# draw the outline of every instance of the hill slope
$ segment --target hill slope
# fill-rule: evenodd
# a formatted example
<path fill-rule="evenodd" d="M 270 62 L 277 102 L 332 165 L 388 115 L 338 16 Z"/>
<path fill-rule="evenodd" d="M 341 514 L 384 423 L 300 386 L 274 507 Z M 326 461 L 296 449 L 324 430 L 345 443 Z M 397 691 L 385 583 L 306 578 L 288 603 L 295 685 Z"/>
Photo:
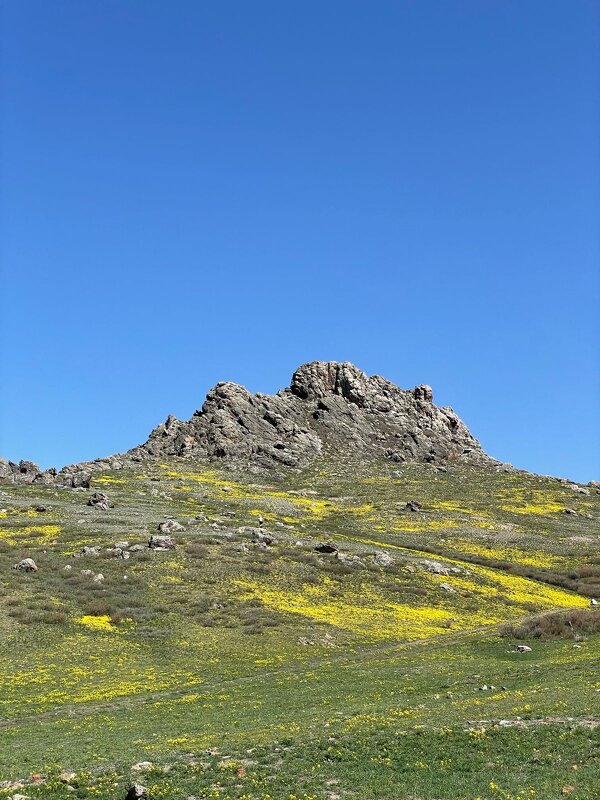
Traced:
<path fill-rule="evenodd" d="M 131 453 L 37 478 L 34 470 L 10 474 L 0 487 L 0 796 L 124 798 L 130 783 L 145 784 L 150 798 L 236 798 L 247 800 L 328 800 L 386 798 L 469 798 L 596 797 L 600 765 L 598 698 L 599 636 L 588 598 L 600 593 L 600 495 L 596 489 L 506 469 L 486 456 L 449 410 L 435 409 L 425 388 L 407 392 L 346 365 L 310 365 L 297 370 L 290 388 L 271 398 L 220 383 L 189 422 L 170 421 Z M 540 612 L 540 619 L 519 629 L 520 621 Z M 555 632 L 559 638 L 519 638 Z M 532 651 L 516 652 L 523 641 Z"/>

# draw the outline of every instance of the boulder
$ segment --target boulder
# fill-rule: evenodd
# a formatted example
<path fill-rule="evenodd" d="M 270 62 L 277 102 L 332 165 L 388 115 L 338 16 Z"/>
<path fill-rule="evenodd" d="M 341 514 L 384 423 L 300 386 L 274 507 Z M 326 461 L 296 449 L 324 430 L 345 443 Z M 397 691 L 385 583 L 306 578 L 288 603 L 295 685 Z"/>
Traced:
<path fill-rule="evenodd" d="M 79 557 L 96 557 L 100 555 L 100 546 L 84 546 L 76 556 Z"/>
<path fill-rule="evenodd" d="M 90 489 L 91 475 L 88 471 L 78 471 L 74 472 L 68 472 L 63 475 L 59 473 L 59 477 L 62 477 L 65 485 L 74 488 Z"/>
<path fill-rule="evenodd" d="M 134 784 L 129 787 L 126 795 L 124 800 L 142 800 L 148 797 L 148 789 L 140 784 Z"/>
<path fill-rule="evenodd" d="M 152 535 L 149 540 L 148 545 L 150 549 L 161 551 L 175 549 L 176 545 L 173 537 L 166 535 Z"/>
<path fill-rule="evenodd" d="M 107 494 L 103 492 L 94 492 L 88 500 L 87 505 L 95 508 L 99 510 L 108 510 L 113 507 L 112 503 L 109 499 Z"/>
<path fill-rule="evenodd" d="M 185 527 L 175 519 L 171 518 L 158 524 L 158 528 L 159 532 L 165 534 L 170 534 L 184 531 Z"/>
<path fill-rule="evenodd" d="M 383 552 L 380 552 L 375 554 L 373 558 L 374 563 L 381 567 L 389 567 L 394 563 L 394 559 L 387 553 Z"/>
<path fill-rule="evenodd" d="M 320 542 L 313 548 L 316 552 L 324 554 L 335 554 L 338 552 L 338 548 L 334 545 L 330 543 L 326 542 Z"/>
<path fill-rule="evenodd" d="M 265 531 L 260 529 L 253 529 L 251 536 L 252 536 L 252 541 L 269 546 L 270 546 L 276 543 L 276 539 L 272 535 Z"/>
<path fill-rule="evenodd" d="M 26 558 L 13 565 L 13 569 L 24 572 L 37 572 L 38 568 L 35 562 L 32 558 Z"/>
<path fill-rule="evenodd" d="M 589 495 L 590 494 L 590 490 L 588 488 L 582 487 L 576 484 L 567 484 L 566 488 L 567 488 L 573 491 L 573 492 L 585 495 Z"/>

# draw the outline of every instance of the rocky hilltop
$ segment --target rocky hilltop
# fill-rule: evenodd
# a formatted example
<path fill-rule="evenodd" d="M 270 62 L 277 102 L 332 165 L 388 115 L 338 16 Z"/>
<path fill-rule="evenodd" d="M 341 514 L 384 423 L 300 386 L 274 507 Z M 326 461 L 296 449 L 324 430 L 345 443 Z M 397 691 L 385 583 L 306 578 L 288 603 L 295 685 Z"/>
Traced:
<path fill-rule="evenodd" d="M 201 408 L 186 422 L 170 416 L 152 432 L 145 443 L 121 455 L 64 468 L 59 474 L 50 469 L 42 474 L 32 462 L 0 462 L 0 476 L 29 481 L 77 480 L 81 474 L 109 467 L 115 469 L 143 460 L 170 457 L 248 463 L 267 468 L 275 466 L 302 467 L 328 448 L 342 454 L 348 451 L 364 453 L 365 457 L 386 457 L 398 462 L 417 460 L 438 463 L 458 459 L 474 463 L 497 463 L 483 452 L 478 442 L 451 408 L 435 406 L 430 386 L 422 385 L 406 391 L 380 376 L 368 376 L 351 363 L 315 361 L 303 365 L 293 374 L 290 386 L 272 395 L 250 392 L 242 386 L 229 382 L 220 382 L 208 394 Z"/>

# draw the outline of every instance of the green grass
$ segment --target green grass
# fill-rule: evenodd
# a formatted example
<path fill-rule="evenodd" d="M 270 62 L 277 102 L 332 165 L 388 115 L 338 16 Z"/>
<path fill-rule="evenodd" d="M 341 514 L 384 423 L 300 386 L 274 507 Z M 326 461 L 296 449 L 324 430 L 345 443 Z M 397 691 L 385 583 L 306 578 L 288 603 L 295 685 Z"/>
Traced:
<path fill-rule="evenodd" d="M 338 463 L 328 456 L 301 473 L 257 475 L 180 462 L 96 476 L 91 491 L 3 484 L 0 524 L 0 781 L 27 780 L 23 793 L 30 797 L 124 798 L 133 763 L 148 759 L 156 766 L 135 779 L 150 788 L 150 798 L 237 798 L 245 800 L 463 798 L 597 798 L 600 781 L 600 637 L 590 625 L 571 638 L 563 624 L 556 640 L 537 639 L 541 623 L 522 623 L 535 612 L 588 607 L 588 596 L 600 595 L 599 493 L 579 494 L 553 479 L 453 465 L 446 474 L 424 465 Z M 104 551 L 120 539 L 142 544 L 168 514 L 185 524 L 174 552 L 139 552 L 122 562 Z M 277 542 L 263 550 L 241 526 L 256 526 L 259 513 Z M 85 505 L 93 489 L 107 490 L 115 508 L 102 513 Z M 315 543 L 333 540 L 345 558 L 314 553 Z M 40 570 L 24 575 L 10 568 L 23 557 L 33 557 Z M 518 654 L 504 624 L 531 644 L 532 653 Z M 72 792 L 56 777 L 62 769 L 76 772 Z M 100 545 L 99 557 L 74 557 L 84 545 Z M 382 568 L 373 556 L 386 551 L 394 562 Z M 105 576 L 101 584 L 80 573 L 86 568 Z M 418 500 L 422 513 L 405 511 L 407 500 Z M 0 798 L 16 791 L 0 785 Z"/>

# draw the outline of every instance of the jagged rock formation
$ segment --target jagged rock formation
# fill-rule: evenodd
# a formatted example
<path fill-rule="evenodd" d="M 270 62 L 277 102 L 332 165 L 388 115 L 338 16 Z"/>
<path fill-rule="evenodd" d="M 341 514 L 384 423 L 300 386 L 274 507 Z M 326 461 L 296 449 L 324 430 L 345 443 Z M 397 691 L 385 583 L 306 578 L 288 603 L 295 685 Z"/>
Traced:
<path fill-rule="evenodd" d="M 52 483 L 57 475 L 56 469 L 52 468 L 42 471 L 38 465 L 34 462 L 22 460 L 18 463 L 13 462 L 0 457 L 0 479 L 6 479 L 13 482 L 26 483 Z"/>
<path fill-rule="evenodd" d="M 479 461 L 490 461 L 464 424 L 450 408 L 439 408 L 434 405 L 430 386 L 419 386 L 412 390 L 404 390 L 380 376 L 370 377 L 349 362 L 312 362 L 302 366 L 294 373 L 290 386 L 274 395 L 253 394 L 241 386 L 227 382 L 219 383 L 208 394 L 202 408 L 187 421 L 181 421 L 171 416 L 154 430 L 145 444 L 127 454 L 139 458 L 171 456 L 250 461 L 266 466 L 280 464 L 293 467 L 307 463 L 329 445 L 340 452 L 348 448 L 368 454 L 391 457 L 395 461 L 418 460 L 442 462 L 451 457 Z"/>
<path fill-rule="evenodd" d="M 340 454 L 350 451 L 364 453 L 365 457 L 387 457 L 398 462 L 418 460 L 442 464 L 450 458 L 476 463 L 497 463 L 483 452 L 479 444 L 451 408 L 435 406 L 430 386 L 420 386 L 406 391 L 380 376 L 370 377 L 349 362 L 312 362 L 303 365 L 294 373 L 290 386 L 274 395 L 253 394 L 241 386 L 228 382 L 219 383 L 209 392 L 203 405 L 187 422 L 171 416 L 151 432 L 147 442 L 122 455 L 64 468 L 56 478 L 75 486 L 89 485 L 89 474 L 99 469 L 117 469 L 142 460 L 170 457 L 194 458 L 200 460 L 221 460 L 241 464 L 248 463 L 267 468 L 280 465 L 294 468 L 306 464 L 328 448 Z M 4 461 L 4 472 L 14 480 L 49 481 L 55 479 L 51 471 L 41 473 L 28 464 L 26 470 Z"/>

